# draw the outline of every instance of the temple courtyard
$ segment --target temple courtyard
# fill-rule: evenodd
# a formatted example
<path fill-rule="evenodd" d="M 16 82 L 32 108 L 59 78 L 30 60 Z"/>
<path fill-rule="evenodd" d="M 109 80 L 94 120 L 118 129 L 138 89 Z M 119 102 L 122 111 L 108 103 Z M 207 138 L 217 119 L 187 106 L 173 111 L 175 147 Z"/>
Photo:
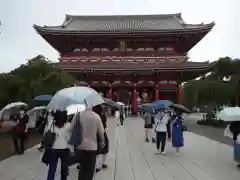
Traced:
<path fill-rule="evenodd" d="M 236 168 L 236 164 L 233 160 L 233 150 L 231 146 L 219 142 L 200 135 L 189 132 L 185 132 L 185 145 L 182 149 L 180 155 L 177 155 L 169 142 L 167 146 L 167 156 L 155 155 L 155 145 L 151 143 L 145 143 L 144 139 L 143 120 L 136 118 L 128 118 L 125 122 L 124 126 L 117 126 L 117 121 L 113 118 L 108 118 L 108 131 L 110 143 L 110 150 L 108 158 L 108 169 L 101 171 L 95 175 L 95 180 L 239 180 L 240 174 L 240 170 Z M 0 162 L 0 180 L 46 180 L 47 167 L 43 164 L 40 161 L 42 153 L 37 151 L 37 147 L 33 147 L 27 151 L 23 156 L 13 156 Z M 73 180 L 77 179 L 77 171 L 74 165 L 70 170 L 69 180 Z M 56 179 L 60 180 L 59 172 L 56 173 Z"/>

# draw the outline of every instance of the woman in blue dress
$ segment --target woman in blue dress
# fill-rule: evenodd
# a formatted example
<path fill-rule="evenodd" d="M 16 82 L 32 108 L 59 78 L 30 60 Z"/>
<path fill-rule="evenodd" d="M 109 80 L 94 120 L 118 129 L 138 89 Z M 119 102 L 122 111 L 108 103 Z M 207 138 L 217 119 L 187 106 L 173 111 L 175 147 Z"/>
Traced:
<path fill-rule="evenodd" d="M 180 149 L 180 148 L 184 146 L 183 130 L 182 126 L 183 127 L 181 118 L 181 114 L 180 112 L 176 112 L 176 117 L 172 122 L 171 127 L 172 127 L 171 131 L 172 139 L 172 146 L 176 148 L 176 152 L 179 153 Z"/>

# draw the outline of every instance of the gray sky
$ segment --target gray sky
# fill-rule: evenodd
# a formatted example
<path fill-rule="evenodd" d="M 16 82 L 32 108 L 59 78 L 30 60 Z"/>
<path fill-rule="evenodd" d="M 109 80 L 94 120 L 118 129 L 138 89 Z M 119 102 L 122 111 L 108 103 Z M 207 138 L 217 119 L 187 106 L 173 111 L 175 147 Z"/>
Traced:
<path fill-rule="evenodd" d="M 175 13 L 182 12 L 183 19 L 188 23 L 207 23 L 215 21 L 216 25 L 212 31 L 196 46 L 188 53 L 192 61 L 204 61 L 208 60 L 213 61 L 223 56 L 229 56 L 235 58 L 240 58 L 240 52 L 238 49 L 240 38 L 240 24 L 238 12 L 240 4 L 239 0 L 145 0 L 84 0 L 0 0 L 0 19 L 2 23 L 0 30 L 0 47 L 1 61 L 0 72 L 7 72 L 26 62 L 26 60 L 36 55 L 41 54 L 56 62 L 59 54 L 32 29 L 33 24 L 42 25 L 60 25 L 64 20 L 65 14 L 78 15 L 131 14 L 154 14 Z"/>

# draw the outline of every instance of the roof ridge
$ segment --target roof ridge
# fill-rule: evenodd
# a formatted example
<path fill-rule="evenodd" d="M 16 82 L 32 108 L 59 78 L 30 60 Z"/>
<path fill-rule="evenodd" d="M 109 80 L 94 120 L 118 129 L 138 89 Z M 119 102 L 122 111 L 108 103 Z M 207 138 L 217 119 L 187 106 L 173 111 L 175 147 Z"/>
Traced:
<path fill-rule="evenodd" d="M 135 18 L 133 17 L 137 18 L 141 17 L 142 18 L 157 17 L 173 17 L 175 16 L 181 18 L 181 13 L 175 13 L 173 14 L 143 14 L 139 15 L 137 14 L 121 15 L 72 15 L 66 14 L 66 18 L 68 19 L 83 18 L 98 18 L 96 19 L 103 18 Z"/>

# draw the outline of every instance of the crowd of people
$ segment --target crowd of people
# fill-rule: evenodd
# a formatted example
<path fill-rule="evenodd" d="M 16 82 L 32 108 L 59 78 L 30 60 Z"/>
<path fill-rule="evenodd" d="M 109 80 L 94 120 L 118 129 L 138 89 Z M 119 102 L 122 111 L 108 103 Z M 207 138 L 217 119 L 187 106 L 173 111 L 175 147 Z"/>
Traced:
<path fill-rule="evenodd" d="M 77 164 L 79 180 L 93 180 L 94 174 L 108 167 L 106 161 L 109 148 L 109 142 L 107 132 L 107 118 L 101 104 L 69 116 L 66 111 L 57 110 L 52 112 L 43 111 L 36 122 L 36 126 L 35 129 L 44 136 L 50 131 L 55 137 L 50 149 L 42 142 L 39 148 L 40 151 L 44 150 L 42 158 L 42 162 L 48 166 L 47 180 L 54 180 L 58 162 L 60 159 L 61 163 L 61 180 L 67 180 L 70 166 Z M 145 142 L 149 142 L 156 143 L 156 154 L 166 155 L 166 143 L 171 142 L 172 146 L 176 149 L 176 153 L 180 153 L 180 148 L 184 146 L 184 140 L 183 133 L 186 129 L 183 123 L 182 112 L 177 110 L 161 109 L 153 113 L 145 112 L 140 116 L 144 119 L 145 138 Z M 16 126 L 13 128 L 12 137 L 16 154 L 23 154 L 25 146 L 24 146 L 27 136 L 27 124 L 29 119 L 25 109 L 20 109 L 20 114 L 11 118 L 16 122 Z M 81 136 L 76 137 L 80 139 L 81 143 L 76 145 L 69 143 L 72 133 L 78 122 L 81 124 Z M 117 124 L 123 126 L 127 115 L 123 107 L 115 114 L 119 123 Z M 239 123 L 236 125 L 231 125 L 230 129 L 233 134 L 233 137 L 235 142 L 239 133 Z"/>
<path fill-rule="evenodd" d="M 172 111 L 165 109 L 161 109 L 157 111 L 159 112 L 153 113 L 147 113 L 143 114 L 144 121 L 145 135 L 145 142 L 149 142 L 150 137 L 148 136 L 152 135 L 152 142 L 157 144 L 156 145 L 156 154 L 161 154 L 166 155 L 165 149 L 166 141 L 167 143 L 167 138 L 172 141 L 172 146 L 176 148 L 176 152 L 178 153 L 180 152 L 180 148 L 184 146 L 183 130 L 184 131 L 185 130 L 185 126 L 183 125 L 182 116 L 182 112 L 180 111 Z"/>

